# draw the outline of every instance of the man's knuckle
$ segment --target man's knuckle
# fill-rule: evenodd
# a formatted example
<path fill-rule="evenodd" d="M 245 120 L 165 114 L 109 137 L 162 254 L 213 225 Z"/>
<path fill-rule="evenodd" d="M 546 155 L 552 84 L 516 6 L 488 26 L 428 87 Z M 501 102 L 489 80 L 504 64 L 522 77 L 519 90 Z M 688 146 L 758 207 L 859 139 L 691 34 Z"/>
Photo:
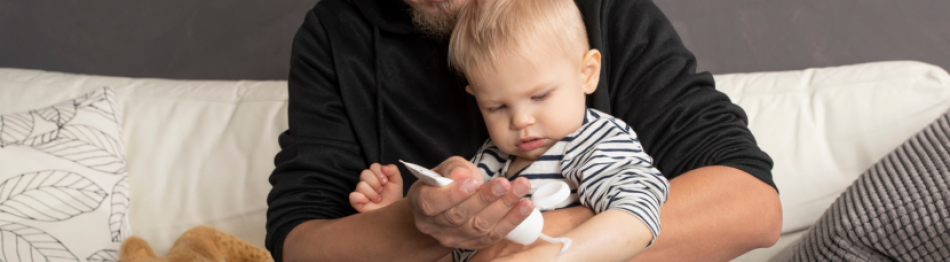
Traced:
<path fill-rule="evenodd" d="M 493 195 L 493 193 L 491 193 L 491 190 L 483 190 L 481 194 L 477 194 L 479 195 L 479 199 L 482 203 L 487 204 L 491 203 L 497 200 L 497 196 Z"/>
<path fill-rule="evenodd" d="M 496 231 L 490 231 L 486 236 L 486 238 L 484 238 L 490 242 L 488 243 L 494 243 L 501 240 L 504 236 L 500 232 Z"/>
<path fill-rule="evenodd" d="M 511 207 L 515 206 L 518 202 L 522 200 L 523 198 L 515 196 L 506 196 L 504 202 L 507 207 Z"/>
<path fill-rule="evenodd" d="M 472 228 L 475 233 L 481 235 L 488 233 L 489 233 L 492 228 L 492 225 L 487 221 L 476 216 L 472 220 Z"/>
<path fill-rule="evenodd" d="M 451 225 L 456 226 L 460 225 L 464 223 L 466 219 L 465 215 L 457 208 L 451 208 L 444 213 L 444 217 L 445 217 L 447 223 Z"/>
<path fill-rule="evenodd" d="M 419 201 L 419 210 L 423 215 L 428 216 L 435 216 L 437 213 L 432 209 L 434 209 L 429 201 L 423 199 Z"/>

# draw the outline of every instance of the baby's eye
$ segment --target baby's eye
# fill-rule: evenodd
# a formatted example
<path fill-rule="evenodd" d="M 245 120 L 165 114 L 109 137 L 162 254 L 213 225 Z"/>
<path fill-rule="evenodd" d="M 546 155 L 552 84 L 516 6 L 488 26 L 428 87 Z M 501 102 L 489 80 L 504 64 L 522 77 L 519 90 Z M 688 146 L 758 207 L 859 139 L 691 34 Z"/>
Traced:
<path fill-rule="evenodd" d="M 549 97 L 551 92 L 547 92 L 540 95 L 534 96 L 531 97 L 532 100 L 539 101 L 543 100 Z"/>
<path fill-rule="evenodd" d="M 493 107 L 489 108 L 489 112 L 494 112 L 502 110 L 506 108 L 506 106 L 504 105 L 500 105 Z"/>

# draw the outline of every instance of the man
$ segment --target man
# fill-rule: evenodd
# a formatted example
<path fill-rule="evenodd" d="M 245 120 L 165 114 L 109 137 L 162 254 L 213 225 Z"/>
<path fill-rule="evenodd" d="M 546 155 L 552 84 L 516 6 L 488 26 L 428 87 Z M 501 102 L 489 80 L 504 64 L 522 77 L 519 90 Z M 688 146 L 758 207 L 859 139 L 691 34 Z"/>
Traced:
<path fill-rule="evenodd" d="M 289 130 L 280 136 L 281 151 L 274 160 L 277 166 L 270 180 L 274 187 L 269 197 L 267 246 L 278 261 L 323 260 L 336 261 L 369 260 L 435 261 L 455 248 L 480 249 L 476 259 L 517 251 L 521 248 L 499 240 L 526 217 L 533 204 L 520 198 L 526 193 L 527 181 L 498 179 L 482 183 L 472 175 L 479 171 L 466 160 L 488 136 L 474 100 L 465 93 L 466 81 L 446 66 L 447 39 L 456 13 L 470 0 L 323 0 L 309 12 L 294 41 L 290 79 Z M 635 261 L 725 261 L 757 247 L 771 246 L 777 240 L 781 226 L 781 209 L 771 176 L 771 159 L 755 145 L 744 112 L 714 88 L 713 78 L 707 73 L 695 74 L 695 58 L 685 49 L 666 18 L 652 2 L 643 0 L 593 0 L 576 2 L 584 16 L 591 47 L 603 51 L 603 64 L 598 91 L 588 97 L 588 106 L 609 113 L 631 124 L 658 168 L 671 181 L 670 195 L 660 212 L 664 230 L 654 245 L 636 257 Z M 404 168 L 406 198 L 387 207 L 356 215 L 347 198 L 359 180 L 360 171 L 369 168 L 375 176 L 394 171 L 395 166 L 370 165 L 395 163 L 399 159 L 421 164 L 457 180 L 451 185 L 441 188 L 418 185 Z M 564 232 L 593 215 L 587 208 L 577 207 L 545 213 L 546 232 Z"/>

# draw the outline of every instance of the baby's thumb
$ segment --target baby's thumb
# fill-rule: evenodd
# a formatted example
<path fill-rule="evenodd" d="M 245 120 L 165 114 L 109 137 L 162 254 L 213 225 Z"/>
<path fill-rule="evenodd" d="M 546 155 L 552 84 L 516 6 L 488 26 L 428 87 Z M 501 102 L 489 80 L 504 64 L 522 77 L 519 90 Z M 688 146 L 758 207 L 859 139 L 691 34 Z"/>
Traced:
<path fill-rule="evenodd" d="M 403 184 L 403 180 L 400 172 L 397 166 L 393 164 L 389 164 L 391 165 L 384 166 L 382 169 L 384 175 L 388 177 L 389 182 L 386 184 L 393 183 L 398 185 L 402 185 Z"/>

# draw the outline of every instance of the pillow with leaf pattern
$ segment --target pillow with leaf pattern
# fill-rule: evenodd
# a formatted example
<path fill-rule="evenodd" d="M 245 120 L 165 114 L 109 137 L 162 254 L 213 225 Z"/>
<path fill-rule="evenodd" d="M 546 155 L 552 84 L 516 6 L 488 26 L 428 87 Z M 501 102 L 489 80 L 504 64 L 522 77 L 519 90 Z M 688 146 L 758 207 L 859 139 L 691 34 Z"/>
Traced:
<path fill-rule="evenodd" d="M 117 261 L 119 245 L 130 234 L 127 213 L 129 201 L 129 188 L 119 114 L 114 93 L 105 87 L 77 98 L 54 105 L 25 112 L 0 115 L 0 247 L 3 251 L 3 261 Z"/>

